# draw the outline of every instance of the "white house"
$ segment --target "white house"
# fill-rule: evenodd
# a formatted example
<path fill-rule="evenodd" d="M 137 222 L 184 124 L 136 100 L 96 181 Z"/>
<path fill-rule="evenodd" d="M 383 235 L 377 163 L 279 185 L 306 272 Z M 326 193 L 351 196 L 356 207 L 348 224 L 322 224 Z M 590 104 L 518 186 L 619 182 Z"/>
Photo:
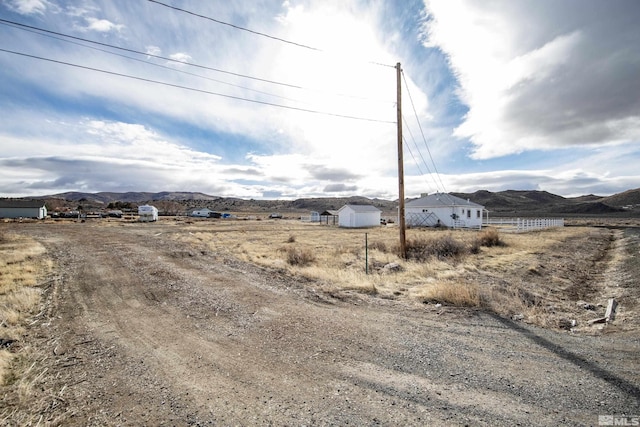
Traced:
<path fill-rule="evenodd" d="M 380 222 L 381 211 L 376 207 L 369 205 L 353 205 L 347 204 L 338 210 L 339 226 L 353 228 L 379 226 Z"/>
<path fill-rule="evenodd" d="M 418 199 L 410 201 L 405 204 L 405 221 L 407 226 L 412 227 L 430 227 L 443 226 L 453 228 L 481 228 L 482 224 L 484 206 L 475 203 L 447 193 L 435 193 L 430 195 L 424 194 Z"/>
<path fill-rule="evenodd" d="M 0 218 L 31 218 L 44 219 L 47 215 L 47 210 L 44 201 L 38 200 L 27 200 L 5 199 L 0 199 Z"/>
<path fill-rule="evenodd" d="M 158 220 L 158 210 L 155 206 L 149 205 L 142 205 L 138 207 L 139 221 L 142 222 L 152 222 Z"/>

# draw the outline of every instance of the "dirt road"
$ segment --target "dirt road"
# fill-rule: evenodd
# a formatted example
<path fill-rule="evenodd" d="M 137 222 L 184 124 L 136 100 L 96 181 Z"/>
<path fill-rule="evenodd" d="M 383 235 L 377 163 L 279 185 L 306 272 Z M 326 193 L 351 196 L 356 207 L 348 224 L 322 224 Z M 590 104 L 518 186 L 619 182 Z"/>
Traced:
<path fill-rule="evenodd" d="M 32 409 L 41 412 L 41 424 L 89 425 L 461 425 L 598 425 L 598 415 L 640 415 L 640 340 L 629 334 L 579 336 L 535 328 L 475 310 L 440 308 L 408 301 L 394 301 L 347 292 L 330 296 L 314 290 L 314 285 L 175 242 L 168 233 L 178 232 L 163 225 L 133 224 L 111 227 L 77 223 L 64 225 L 24 224 L 19 231 L 42 242 L 59 267 L 48 293 L 47 308 L 30 327 L 25 342 L 42 353 L 34 369 L 43 372 L 35 381 L 45 403 Z"/>

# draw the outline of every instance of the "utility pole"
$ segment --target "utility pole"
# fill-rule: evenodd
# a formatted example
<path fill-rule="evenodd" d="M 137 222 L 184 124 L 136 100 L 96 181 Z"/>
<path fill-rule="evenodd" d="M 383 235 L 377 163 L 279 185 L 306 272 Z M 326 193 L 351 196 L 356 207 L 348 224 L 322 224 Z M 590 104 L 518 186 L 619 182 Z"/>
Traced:
<path fill-rule="evenodd" d="M 402 121 L 401 83 L 401 75 L 402 71 L 400 62 L 398 62 L 396 66 L 397 82 L 397 135 L 398 157 L 398 170 L 399 192 L 399 215 L 400 245 L 400 253 L 402 258 L 406 258 L 405 206 L 404 185 L 404 173 L 403 150 Z"/>

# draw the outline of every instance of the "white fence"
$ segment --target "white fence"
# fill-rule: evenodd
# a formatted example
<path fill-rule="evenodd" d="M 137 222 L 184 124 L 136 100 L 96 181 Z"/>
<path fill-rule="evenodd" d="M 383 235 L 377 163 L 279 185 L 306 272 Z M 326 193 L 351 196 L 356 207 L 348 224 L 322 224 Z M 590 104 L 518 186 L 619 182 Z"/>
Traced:
<path fill-rule="evenodd" d="M 483 226 L 490 225 L 504 227 L 504 231 L 523 232 L 538 230 L 556 227 L 564 227 L 564 219 L 560 218 L 491 218 L 483 222 Z"/>

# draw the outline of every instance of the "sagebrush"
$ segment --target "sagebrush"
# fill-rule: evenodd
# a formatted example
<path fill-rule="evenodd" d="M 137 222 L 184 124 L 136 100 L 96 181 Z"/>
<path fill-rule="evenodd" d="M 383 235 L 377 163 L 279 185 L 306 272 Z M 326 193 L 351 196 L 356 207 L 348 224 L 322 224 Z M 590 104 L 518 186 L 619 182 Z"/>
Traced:
<path fill-rule="evenodd" d="M 296 266 L 305 266 L 313 263 L 316 258 L 314 254 L 311 250 L 305 248 L 295 247 L 291 247 L 286 249 L 286 258 L 289 265 Z"/>
<path fill-rule="evenodd" d="M 410 239 L 406 241 L 406 255 L 407 259 L 411 259 L 419 261 L 423 261 L 433 257 L 440 259 L 449 258 L 457 258 L 467 252 L 466 246 L 461 242 L 449 235 L 428 239 Z"/>

